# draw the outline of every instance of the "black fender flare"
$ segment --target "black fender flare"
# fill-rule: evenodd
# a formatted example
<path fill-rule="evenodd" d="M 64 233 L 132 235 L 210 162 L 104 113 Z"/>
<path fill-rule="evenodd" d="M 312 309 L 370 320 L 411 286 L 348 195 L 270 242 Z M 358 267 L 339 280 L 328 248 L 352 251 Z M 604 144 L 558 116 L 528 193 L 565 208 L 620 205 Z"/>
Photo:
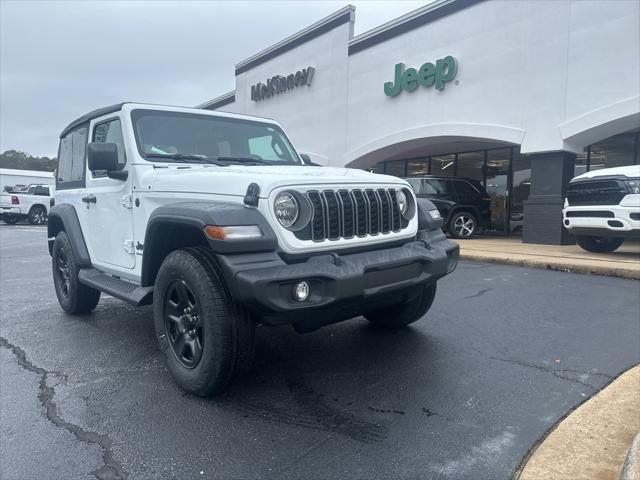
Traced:
<path fill-rule="evenodd" d="M 75 207 L 70 204 L 63 203 L 56 205 L 49 210 L 47 227 L 48 231 L 48 243 L 49 253 L 52 254 L 54 240 L 56 235 L 61 231 L 65 231 L 70 241 L 76 259 L 80 267 L 87 267 L 91 266 L 91 261 L 77 214 Z"/>
<path fill-rule="evenodd" d="M 167 251 L 166 244 L 170 243 L 162 235 L 163 228 L 170 227 L 184 227 L 197 230 L 201 236 L 202 240 L 208 244 L 214 253 L 221 255 L 275 251 L 278 244 L 276 234 L 262 214 L 257 209 L 238 204 L 225 202 L 197 201 L 171 203 L 161 206 L 154 210 L 150 216 L 147 225 L 143 248 L 141 275 L 141 285 L 146 286 L 153 285 L 159 266 L 158 256 Z M 207 225 L 230 226 L 257 225 L 262 232 L 262 237 L 258 239 L 218 240 L 210 238 L 205 234 L 204 230 Z"/>

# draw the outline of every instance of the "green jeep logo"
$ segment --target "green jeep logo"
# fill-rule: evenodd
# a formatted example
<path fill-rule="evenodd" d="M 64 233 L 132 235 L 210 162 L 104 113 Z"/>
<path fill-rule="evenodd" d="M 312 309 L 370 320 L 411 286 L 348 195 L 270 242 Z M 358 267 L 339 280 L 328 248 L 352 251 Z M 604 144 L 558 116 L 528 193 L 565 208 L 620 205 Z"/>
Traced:
<path fill-rule="evenodd" d="M 417 89 L 418 85 L 425 87 L 435 86 L 436 90 L 444 90 L 445 84 L 453 79 L 457 72 L 457 64 L 455 59 L 451 56 L 447 56 L 443 58 L 436 60 L 435 65 L 430 62 L 425 63 L 417 70 L 413 68 L 404 69 L 404 63 L 399 63 L 395 65 L 395 76 L 393 82 L 386 82 L 384 85 L 384 93 L 388 96 L 395 97 L 403 90 L 411 92 Z"/>

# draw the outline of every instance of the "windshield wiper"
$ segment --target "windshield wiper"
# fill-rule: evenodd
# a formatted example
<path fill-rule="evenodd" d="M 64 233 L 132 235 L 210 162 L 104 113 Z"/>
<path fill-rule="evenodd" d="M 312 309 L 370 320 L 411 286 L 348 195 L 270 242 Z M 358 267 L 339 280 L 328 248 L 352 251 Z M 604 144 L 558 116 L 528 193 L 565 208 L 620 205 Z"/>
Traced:
<path fill-rule="evenodd" d="M 162 153 L 147 153 L 145 157 L 154 158 L 162 158 L 174 160 L 184 163 L 192 163 L 188 160 L 195 160 L 220 166 L 224 166 L 225 164 L 209 158 L 203 155 L 191 154 L 177 153 L 173 154 L 169 153 L 166 154 Z"/>
<path fill-rule="evenodd" d="M 244 163 L 250 163 L 259 164 L 272 165 L 272 163 L 261 159 L 257 159 L 252 157 L 232 156 L 219 156 L 214 158 L 216 161 L 227 162 L 235 162 L 243 164 Z"/>

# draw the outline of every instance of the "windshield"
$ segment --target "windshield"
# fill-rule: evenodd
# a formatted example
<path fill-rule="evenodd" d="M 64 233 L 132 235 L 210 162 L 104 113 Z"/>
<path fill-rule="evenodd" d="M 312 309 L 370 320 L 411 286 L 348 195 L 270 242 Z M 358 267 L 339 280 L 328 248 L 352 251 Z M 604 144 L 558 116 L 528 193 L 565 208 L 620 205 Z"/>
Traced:
<path fill-rule="evenodd" d="M 152 161 L 225 164 L 230 163 L 265 164 L 301 164 L 299 157 L 280 128 L 272 124 L 206 115 L 187 113 L 151 110 L 133 110 L 132 119 L 138 150 L 143 157 Z"/>

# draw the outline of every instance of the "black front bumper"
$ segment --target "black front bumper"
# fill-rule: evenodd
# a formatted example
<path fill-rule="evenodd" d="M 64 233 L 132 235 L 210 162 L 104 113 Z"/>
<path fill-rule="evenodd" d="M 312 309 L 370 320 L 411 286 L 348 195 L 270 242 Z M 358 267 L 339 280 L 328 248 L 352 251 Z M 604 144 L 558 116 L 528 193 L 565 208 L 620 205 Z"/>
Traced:
<path fill-rule="evenodd" d="M 327 323 L 360 314 L 382 304 L 396 303 L 416 293 L 417 287 L 434 282 L 456 268 L 460 248 L 456 243 L 446 239 L 440 230 L 428 232 L 420 231 L 416 240 L 397 246 L 347 254 L 330 253 L 314 256 L 299 262 L 286 261 L 275 252 L 267 252 L 237 255 L 220 255 L 219 261 L 232 294 L 238 301 L 260 316 L 266 323 L 275 324 L 306 322 L 314 322 L 320 319 Z M 303 302 L 295 301 L 293 297 L 294 286 L 303 279 L 311 286 L 309 298 Z"/>

